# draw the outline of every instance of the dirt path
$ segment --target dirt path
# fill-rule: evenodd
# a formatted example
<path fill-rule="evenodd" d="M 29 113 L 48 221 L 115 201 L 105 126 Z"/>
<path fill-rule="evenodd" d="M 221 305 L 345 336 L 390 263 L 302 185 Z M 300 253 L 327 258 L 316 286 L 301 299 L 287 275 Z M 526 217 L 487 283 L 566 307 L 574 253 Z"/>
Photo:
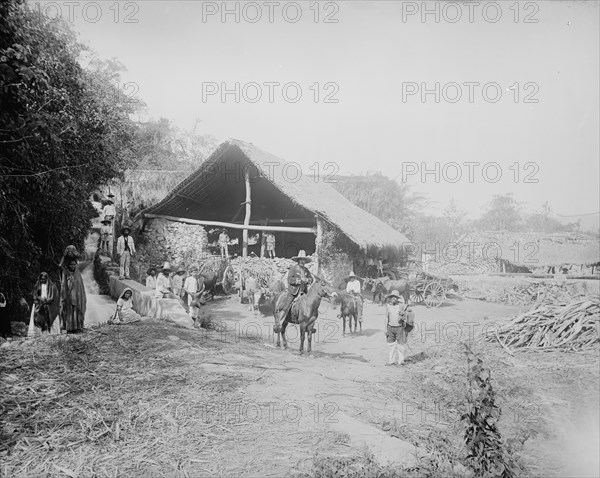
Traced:
<path fill-rule="evenodd" d="M 272 331 L 273 319 L 259 314 L 255 316 L 235 296 L 210 302 L 202 311 L 226 323 L 225 340 L 238 344 L 240 353 L 227 358 L 235 362 L 246 360 L 244 344 L 253 343 L 259 347 L 252 352 L 254 362 L 273 367 L 245 389 L 247 402 L 261 405 L 274 403 L 283 410 L 287 406 L 288 417 L 299 430 L 346 434 L 348 451 L 357 452 L 367 445 L 381 464 L 400 464 L 409 466 L 415 463 L 415 455 L 422 455 L 423 449 L 415 449 L 413 435 L 417 432 L 430 433 L 434 430 L 451 433 L 459 428 L 457 408 L 445 397 L 464 396 L 464 373 L 466 362 L 458 346 L 460 341 L 476 342 L 482 333 L 493 333 L 494 328 L 521 310 L 517 307 L 469 300 L 450 302 L 438 309 L 416 306 L 416 328 L 409 341 L 408 365 L 401 367 L 384 367 L 388 352 L 385 345 L 383 306 L 365 303 L 363 330 L 359 334 L 343 336 L 341 323 L 328 303 L 322 303 L 313 348 L 313 357 L 300 356 L 297 326 L 288 327 L 289 350 L 277 349 Z M 559 470 L 574 469 L 557 451 L 565 431 L 564 424 L 551 423 L 532 412 L 542 409 L 535 400 L 541 400 L 526 361 L 510 357 L 496 343 L 483 346 L 494 351 L 489 363 L 498 380 L 497 392 L 510 397 L 504 402 L 507 435 L 524 434 L 529 439 L 526 449 L 537 469 L 551 476 Z M 543 406 L 557 410 L 570 405 L 569 398 L 564 398 L 562 382 L 558 387 L 547 386 Z M 582 467 L 597 469 L 597 462 L 579 466 L 577 471 L 585 477 Z M 546 464 L 535 463 L 535 456 L 544 453 Z M 531 437 L 540 433 L 545 436 L 537 441 Z M 511 376 L 519 373 L 518 380 Z"/>
<path fill-rule="evenodd" d="M 448 466 L 450 456 L 461 456 L 464 427 L 459 418 L 465 407 L 466 361 L 460 340 L 472 339 L 473 349 L 483 353 L 484 363 L 491 370 L 497 404 L 503 409 L 498 428 L 526 463 L 528 471 L 517 476 L 598 476 L 597 447 L 597 420 L 599 375 L 597 354 L 581 354 L 520 352 L 511 358 L 497 343 L 482 341 L 479 334 L 518 310 L 513 307 L 474 301 L 451 302 L 438 309 L 416 308 L 416 329 L 410 340 L 408 365 L 401 367 L 385 367 L 386 354 L 381 306 L 366 304 L 362 335 L 344 336 L 329 305 L 323 304 L 313 358 L 299 356 L 291 325 L 289 350 L 276 349 L 271 335 L 272 318 L 255 317 L 233 297 L 211 301 L 201 312 L 225 323 L 226 331 L 180 328 L 166 321 L 150 320 L 127 325 L 90 328 L 82 337 L 17 342 L 1 349 L 0 376 L 0 405 L 6 413 L 5 433 L 10 453 L 0 447 L 0 475 L 20 477 L 41 476 L 69 476 L 172 477 L 236 476 L 248 477 L 378 476 L 381 470 L 364 457 L 365 445 L 380 465 L 411 466 L 417 453 L 434 476 L 449 476 L 448 470 L 429 466 Z"/>

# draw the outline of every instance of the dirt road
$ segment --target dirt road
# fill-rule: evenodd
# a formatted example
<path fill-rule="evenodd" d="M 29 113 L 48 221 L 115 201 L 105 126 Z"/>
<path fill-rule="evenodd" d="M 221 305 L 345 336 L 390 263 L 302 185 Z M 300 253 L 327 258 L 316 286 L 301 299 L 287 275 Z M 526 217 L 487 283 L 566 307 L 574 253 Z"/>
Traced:
<path fill-rule="evenodd" d="M 527 468 L 517 476 L 598 476 L 598 414 L 598 353 L 518 352 L 512 357 L 497 344 L 480 338 L 519 310 L 515 307 L 469 300 L 449 302 L 436 310 L 416 306 L 416 329 L 409 339 L 409 357 L 404 367 L 387 367 L 382 307 L 366 303 L 362 333 L 345 337 L 330 305 L 323 302 L 312 357 L 300 356 L 294 326 L 288 326 L 290 349 L 275 349 L 271 317 L 253 316 L 235 296 L 213 300 L 202 309 L 203 317 L 222 322 L 220 330 L 184 329 L 164 321 L 150 320 L 123 326 L 101 326 L 75 338 L 56 337 L 37 342 L 16 343 L 0 349 L 0 382 L 3 387 L 0 403 L 5 413 L 5 450 L 0 446 L 0 474 L 17 477 L 40 476 L 180 477 L 229 476 L 255 477 L 276 476 L 382 476 L 380 465 L 410 468 L 420 457 L 421 472 L 401 476 L 424 476 L 423 468 L 434 472 L 429 476 L 450 476 L 449 461 L 465 455 L 461 414 L 465 411 L 466 365 L 463 341 L 482 354 L 485 366 L 491 370 L 496 402 L 503 409 L 498 426 L 506 443 Z M 378 463 L 368 461 L 365 445 Z M 465 472 L 459 465 L 453 471 Z"/>

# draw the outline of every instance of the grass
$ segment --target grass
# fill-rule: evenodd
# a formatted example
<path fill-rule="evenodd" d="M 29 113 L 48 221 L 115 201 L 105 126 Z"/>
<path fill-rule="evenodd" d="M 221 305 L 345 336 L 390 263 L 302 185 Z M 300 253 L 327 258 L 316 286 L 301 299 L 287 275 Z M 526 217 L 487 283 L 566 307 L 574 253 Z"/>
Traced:
<path fill-rule="evenodd" d="M 89 331 L 81 336 L 59 336 L 30 341 L 15 342 L 1 351 L 0 377 L 2 385 L 0 407 L 3 418 L 0 440 L 0 475 L 19 477 L 46 476 L 145 476 L 184 476 L 176 471 L 191 465 L 191 459 L 207 441 L 209 425 L 202 420 L 202 411 L 206 406 L 236 395 L 247 381 L 238 373 L 194 374 L 183 358 L 172 356 L 182 345 L 182 339 L 172 340 L 172 336 L 191 339 L 191 348 L 197 348 L 198 332 L 155 323 L 139 323 L 121 327 L 105 327 Z M 205 341 L 202 346 L 211 348 Z"/>

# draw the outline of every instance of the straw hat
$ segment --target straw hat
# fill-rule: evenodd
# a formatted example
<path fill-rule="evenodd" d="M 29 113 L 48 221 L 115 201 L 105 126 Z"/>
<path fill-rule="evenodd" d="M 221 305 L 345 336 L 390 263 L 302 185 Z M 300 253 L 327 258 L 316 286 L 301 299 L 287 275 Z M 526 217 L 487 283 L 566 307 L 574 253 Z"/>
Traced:
<path fill-rule="evenodd" d="M 402 298 L 397 290 L 393 290 L 390 294 L 388 294 L 386 298 L 395 297 L 399 299 Z"/>
<path fill-rule="evenodd" d="M 305 250 L 300 250 L 297 256 L 292 257 L 291 259 L 298 262 L 301 259 L 303 259 L 308 263 L 312 261 L 312 259 L 310 256 L 306 256 L 306 254 Z"/>
<path fill-rule="evenodd" d="M 347 278 L 348 279 L 357 278 L 357 277 L 352 270 Z"/>
<path fill-rule="evenodd" d="M 164 262 L 163 266 L 161 270 L 163 272 L 170 272 L 171 270 L 171 266 L 169 262 Z"/>

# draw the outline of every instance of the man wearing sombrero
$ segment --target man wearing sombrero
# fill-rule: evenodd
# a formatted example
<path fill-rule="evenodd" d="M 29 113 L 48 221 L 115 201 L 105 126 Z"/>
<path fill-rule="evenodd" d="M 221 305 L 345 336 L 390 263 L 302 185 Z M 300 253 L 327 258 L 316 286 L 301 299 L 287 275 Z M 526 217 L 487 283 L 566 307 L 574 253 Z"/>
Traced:
<path fill-rule="evenodd" d="M 155 298 L 159 299 L 166 298 L 178 298 L 172 293 L 171 282 L 169 276 L 171 271 L 171 267 L 169 262 L 165 262 L 156 280 Z"/>
<path fill-rule="evenodd" d="M 116 210 L 115 208 L 113 199 L 114 195 L 110 194 L 109 193 L 107 201 L 108 204 L 104 207 L 103 211 L 104 219 L 109 220 L 112 224 L 112 221 L 114 218 L 116 214 Z"/>
<path fill-rule="evenodd" d="M 130 259 L 135 253 L 135 245 L 132 237 L 130 237 L 130 228 L 127 226 L 123 226 L 121 230 L 122 235 L 118 238 L 117 245 L 117 253 L 120 258 L 120 275 L 119 279 L 130 279 L 129 273 Z"/>
<path fill-rule="evenodd" d="M 359 320 L 362 324 L 363 300 L 361 293 L 361 287 L 362 285 L 360 281 L 353 271 L 352 271 L 346 279 L 346 292 L 350 294 L 353 298 L 355 303 L 355 309 L 357 312 Z"/>
<path fill-rule="evenodd" d="M 386 337 L 388 345 L 389 353 L 387 365 L 402 365 L 404 362 L 407 337 L 414 327 L 414 312 L 409 308 L 408 304 L 399 304 L 400 295 L 398 291 L 394 290 L 387 296 L 386 313 Z"/>
<path fill-rule="evenodd" d="M 304 265 L 308 263 L 312 260 L 310 256 L 306 256 L 306 252 L 304 250 L 300 250 L 297 256 L 292 257 L 292 260 L 297 261 L 296 265 L 291 266 L 288 272 L 288 288 L 287 293 L 282 304 L 282 315 L 280 319 L 282 321 L 284 320 L 294 300 L 301 295 L 307 293 L 308 287 L 314 280 L 311 273 Z"/>

